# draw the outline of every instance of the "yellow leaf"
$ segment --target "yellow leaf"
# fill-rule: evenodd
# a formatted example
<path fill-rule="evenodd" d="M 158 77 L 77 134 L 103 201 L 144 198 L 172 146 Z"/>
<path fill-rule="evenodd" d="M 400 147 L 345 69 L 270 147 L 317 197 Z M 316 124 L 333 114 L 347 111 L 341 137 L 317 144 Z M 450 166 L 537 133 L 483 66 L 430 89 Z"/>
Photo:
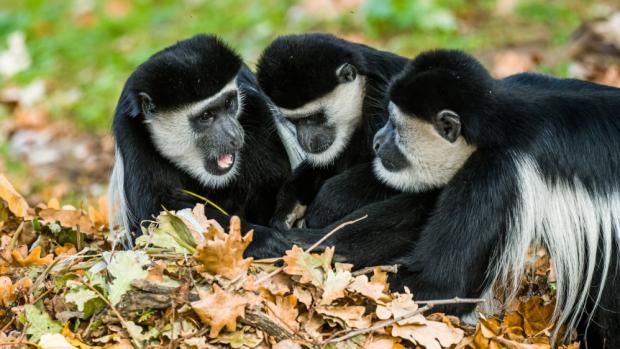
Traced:
<path fill-rule="evenodd" d="M 379 267 L 375 267 L 373 270 L 373 275 L 370 279 L 370 283 L 383 285 L 384 289 L 383 288 L 384 293 L 389 291 L 388 276 L 387 272 L 382 271 Z"/>
<path fill-rule="evenodd" d="M 64 254 L 69 255 L 73 255 L 77 253 L 77 251 L 74 245 L 70 243 L 66 243 L 62 246 L 59 246 L 55 247 L 54 252 L 57 256 Z"/>
<path fill-rule="evenodd" d="M 253 232 L 252 230 L 242 238 L 240 228 L 240 219 L 234 215 L 231 219 L 229 234 L 225 235 L 225 239 L 222 240 L 214 236 L 215 239 L 203 242 L 198 245 L 194 257 L 197 261 L 201 263 L 196 269 L 200 272 L 207 272 L 220 275 L 232 280 L 247 273 L 252 260 L 252 258 L 243 259 L 243 253 L 252 240 Z"/>
<path fill-rule="evenodd" d="M 18 217 L 27 218 L 29 206 L 25 199 L 16 191 L 12 185 L 4 175 L 5 174 L 0 173 L 0 198 L 8 203 L 9 210 Z"/>
<path fill-rule="evenodd" d="M 107 208 L 107 198 L 104 194 L 98 198 L 98 207 L 96 208 L 92 206 L 88 205 L 88 215 L 90 220 L 95 226 L 99 227 L 104 226 L 108 226 Z"/>
<path fill-rule="evenodd" d="M 49 254 L 42 258 L 40 257 L 42 250 L 41 246 L 36 246 L 31 252 L 30 254 L 25 257 L 21 254 L 19 250 L 15 249 L 12 252 L 12 256 L 14 260 L 18 265 L 22 267 L 37 266 L 45 266 L 50 265 L 53 261 L 53 255 Z"/>
<path fill-rule="evenodd" d="M 248 301 L 244 297 L 224 291 L 217 285 L 217 284 L 213 284 L 213 293 L 200 292 L 200 300 L 191 303 L 193 310 L 200 318 L 203 323 L 211 327 L 209 337 L 214 338 L 218 336 L 222 328 L 226 327 L 227 331 L 235 331 L 237 317 L 245 317 L 245 307 Z"/>
<path fill-rule="evenodd" d="M 29 290 L 32 285 L 32 281 L 29 277 L 25 277 L 19 280 L 14 284 L 10 278 L 5 276 L 0 276 L 0 305 L 7 307 L 17 298 L 18 294 L 23 293 Z"/>

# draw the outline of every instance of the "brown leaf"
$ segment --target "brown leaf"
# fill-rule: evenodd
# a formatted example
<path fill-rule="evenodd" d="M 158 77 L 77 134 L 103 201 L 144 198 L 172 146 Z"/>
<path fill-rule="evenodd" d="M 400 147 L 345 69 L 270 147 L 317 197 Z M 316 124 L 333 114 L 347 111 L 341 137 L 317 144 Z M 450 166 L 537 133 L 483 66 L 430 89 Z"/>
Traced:
<path fill-rule="evenodd" d="M 286 297 L 278 296 L 275 299 L 275 304 L 271 302 L 267 302 L 268 313 L 272 318 L 285 325 L 285 327 L 294 332 L 299 331 L 300 325 L 297 321 L 297 317 L 299 313 L 296 307 L 297 305 L 297 299 L 294 295 L 290 295 Z"/>
<path fill-rule="evenodd" d="M 166 267 L 166 263 L 162 261 L 157 261 L 150 267 L 147 269 L 148 274 L 146 278 L 147 281 L 156 283 L 165 281 L 164 280 L 163 275 Z"/>
<path fill-rule="evenodd" d="M 368 328 L 371 324 L 371 316 L 362 317 L 365 311 L 365 307 L 361 306 L 319 306 L 315 310 L 326 317 L 336 321 L 338 323 L 343 327 L 360 328 Z"/>
<path fill-rule="evenodd" d="M 418 309 L 418 305 L 413 301 L 411 293 L 405 293 L 403 294 L 395 294 L 395 298 L 390 302 L 385 305 L 378 305 L 376 311 L 377 317 L 382 320 L 386 320 L 392 318 L 397 318 L 413 312 Z M 416 324 L 426 324 L 426 319 L 421 313 L 398 322 L 399 325 Z"/>
<path fill-rule="evenodd" d="M 373 275 L 370 279 L 370 283 L 383 285 L 384 289 L 383 288 L 384 293 L 389 291 L 388 276 L 387 272 L 382 271 L 379 267 L 375 267 L 373 270 Z"/>
<path fill-rule="evenodd" d="M 375 302 L 382 303 L 389 300 L 389 296 L 383 293 L 384 285 L 377 283 L 371 283 L 366 275 L 358 275 L 354 280 L 347 288 L 349 290 L 358 293 L 375 301 Z"/>
<path fill-rule="evenodd" d="M 392 335 L 406 339 L 416 344 L 419 344 L 423 346 L 427 349 L 439 349 L 457 344 L 464 338 L 464 332 L 460 329 L 451 327 L 442 322 L 427 321 L 425 325 L 408 325 L 402 326 L 395 324 L 392 328 Z"/>
<path fill-rule="evenodd" d="M 249 231 L 242 239 L 240 229 L 240 220 L 236 216 L 231 218 L 231 222 L 229 232 L 223 240 L 216 237 L 212 240 L 208 240 L 198 245 L 194 257 L 197 261 L 201 263 L 196 269 L 200 272 L 207 272 L 220 275 L 232 280 L 242 275 L 246 274 L 253 259 L 251 258 L 243 259 L 243 253 L 252 240 L 253 235 L 253 231 Z"/>
<path fill-rule="evenodd" d="M 96 208 L 92 206 L 88 205 L 88 215 L 91 222 L 97 227 L 108 226 L 108 222 L 107 211 L 108 209 L 107 198 L 104 194 L 98 198 L 98 205 Z"/>
<path fill-rule="evenodd" d="M 8 203 L 9 209 L 15 216 L 27 218 L 29 206 L 25 199 L 16 191 L 12 185 L 4 175 L 5 174 L 0 173 L 0 198 Z"/>
<path fill-rule="evenodd" d="M 552 326 L 551 321 L 554 309 L 553 303 L 545 304 L 539 296 L 534 296 L 524 303 L 521 303 L 519 307 L 519 312 L 523 317 L 523 328 L 528 337 L 532 337 L 549 328 Z"/>
<path fill-rule="evenodd" d="M 218 336 L 222 328 L 226 327 L 227 331 L 235 331 L 237 317 L 245 317 L 245 307 L 247 303 L 246 299 L 242 296 L 223 291 L 217 284 L 213 284 L 213 293 L 200 292 L 200 300 L 191 303 L 192 308 L 200 318 L 203 323 L 211 327 L 209 337 L 214 338 Z"/>
<path fill-rule="evenodd" d="M 42 258 L 40 257 L 42 250 L 41 246 L 35 246 L 29 255 L 25 256 L 17 249 L 12 250 L 12 256 L 15 263 L 22 267 L 39 266 L 46 266 L 52 264 L 54 258 L 52 254 L 49 254 Z"/>
<path fill-rule="evenodd" d="M 58 246 L 54 248 L 54 253 L 58 256 L 63 254 L 68 255 L 73 255 L 77 253 L 77 251 L 74 245 L 70 243 L 66 243 L 62 246 Z"/>
<path fill-rule="evenodd" d="M 81 210 L 73 209 L 62 209 L 58 210 L 53 208 L 47 208 L 39 211 L 39 216 L 44 220 L 48 222 L 58 222 L 61 226 L 74 229 L 83 232 L 92 234 L 97 232 L 97 230 L 93 228 L 93 225 L 88 216 L 85 215 Z"/>
<path fill-rule="evenodd" d="M 300 283 L 311 283 L 316 286 L 322 287 L 324 280 L 326 271 L 331 269 L 331 263 L 334 252 L 334 248 L 326 248 L 322 254 L 311 254 L 304 251 L 299 246 L 295 246 L 290 250 L 286 251 L 286 255 L 282 257 L 285 264 L 284 272 L 290 275 L 297 275 L 301 276 Z"/>
<path fill-rule="evenodd" d="M 13 284 L 12 280 L 6 276 L 0 276 L 0 305 L 3 305 L 5 307 L 9 307 L 19 294 L 29 290 L 33 283 L 31 279 L 27 277 L 22 278 Z"/>
<path fill-rule="evenodd" d="M 320 304 L 325 305 L 329 304 L 336 299 L 345 297 L 345 290 L 347 286 L 351 283 L 352 279 L 351 273 L 347 271 L 337 271 L 335 274 L 332 270 L 328 270 L 326 279 L 323 287 L 324 289 L 322 297 Z"/>

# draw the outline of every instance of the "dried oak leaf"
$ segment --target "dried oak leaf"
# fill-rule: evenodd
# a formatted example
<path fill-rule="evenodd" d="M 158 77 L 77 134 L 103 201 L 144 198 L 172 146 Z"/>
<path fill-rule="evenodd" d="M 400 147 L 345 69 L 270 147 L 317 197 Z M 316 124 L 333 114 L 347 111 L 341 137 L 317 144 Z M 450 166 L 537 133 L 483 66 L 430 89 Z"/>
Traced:
<path fill-rule="evenodd" d="M 380 284 L 384 286 L 383 292 L 389 292 L 388 276 L 387 272 L 382 271 L 379 267 L 375 267 L 373 270 L 373 275 L 370 279 L 370 283 L 375 284 Z"/>
<path fill-rule="evenodd" d="M 363 316 L 365 310 L 365 306 L 320 306 L 315 309 L 320 314 L 321 314 L 327 319 L 334 321 L 344 328 L 358 328 L 358 329 L 371 327 L 371 315 Z"/>
<path fill-rule="evenodd" d="M 88 206 L 88 215 L 90 220 L 95 226 L 99 227 L 103 227 L 108 226 L 107 208 L 108 206 L 107 202 L 107 198 L 104 194 L 103 196 L 99 197 L 97 207 Z"/>
<path fill-rule="evenodd" d="M 360 294 L 366 297 L 371 299 L 376 302 L 382 304 L 386 301 L 389 301 L 390 297 L 383 292 L 385 287 L 383 284 L 370 282 L 366 275 L 358 275 L 354 280 L 347 288 L 349 290 Z"/>
<path fill-rule="evenodd" d="M 299 331 L 300 325 L 298 321 L 297 322 L 297 317 L 299 314 L 297 307 L 297 299 L 294 295 L 290 295 L 285 297 L 279 296 L 275 297 L 275 303 L 270 302 L 266 302 L 266 304 L 270 317 L 285 325 L 287 328 L 293 332 Z"/>
<path fill-rule="evenodd" d="M 388 336 L 380 335 L 376 335 L 374 336 L 369 336 L 366 340 L 366 342 L 360 347 L 364 348 L 379 349 L 402 349 L 406 348 L 400 343 L 400 338 L 396 338 Z"/>
<path fill-rule="evenodd" d="M 331 303 L 336 299 L 345 297 L 345 291 L 346 287 L 350 284 L 352 280 L 352 276 L 350 272 L 346 271 L 336 271 L 335 274 L 332 270 L 328 270 L 326 279 L 323 287 L 324 291 L 320 303 L 322 305 L 326 305 Z"/>
<path fill-rule="evenodd" d="M 326 248 L 322 254 L 313 254 L 306 252 L 296 245 L 290 250 L 286 251 L 286 255 L 282 257 L 285 264 L 284 272 L 290 275 L 296 275 L 301 276 L 299 283 L 309 283 L 322 288 L 326 271 L 331 269 L 331 263 L 334 252 L 334 247 Z"/>
<path fill-rule="evenodd" d="M 94 227 L 89 217 L 84 214 L 81 210 L 73 209 L 56 209 L 47 207 L 49 208 L 44 209 L 39 212 L 39 216 L 44 220 L 48 222 L 58 222 L 61 226 L 74 229 L 83 232 L 93 234 L 97 231 Z"/>
<path fill-rule="evenodd" d="M 146 276 L 146 280 L 150 282 L 163 282 L 164 280 L 163 274 L 166 267 L 166 263 L 162 261 L 156 261 L 152 266 L 148 268 L 147 273 L 148 271 L 148 275 Z"/>
<path fill-rule="evenodd" d="M 28 212 L 29 206 L 25 199 L 16 191 L 12 185 L 4 175 L 5 174 L 0 173 L 0 198 L 8 203 L 9 210 L 18 217 L 28 217 Z"/>
<path fill-rule="evenodd" d="M 212 293 L 201 291 L 199 300 L 191 303 L 191 306 L 196 314 L 198 315 L 203 323 L 211 327 L 209 337 L 216 338 L 224 326 L 229 331 L 235 331 L 237 317 L 245 317 L 245 308 L 247 301 L 245 297 L 224 291 L 214 283 Z"/>
<path fill-rule="evenodd" d="M 58 256 L 63 255 L 61 254 L 69 255 L 73 255 L 77 253 L 77 251 L 74 245 L 70 243 L 66 243 L 62 246 L 58 246 L 54 248 L 54 253 Z"/>
<path fill-rule="evenodd" d="M 392 327 L 391 334 L 394 336 L 402 338 L 423 346 L 427 349 L 441 349 L 443 346 L 447 348 L 460 342 L 464 336 L 463 330 L 457 328 L 453 328 L 442 322 L 426 321 L 426 323 L 422 325 L 407 325 L 401 326 L 396 324 Z"/>
<path fill-rule="evenodd" d="M 12 280 L 8 277 L 4 276 L 0 276 L 0 305 L 7 307 L 16 299 L 19 294 L 29 290 L 33 283 L 31 279 L 27 277 L 22 278 L 13 284 Z"/>
<path fill-rule="evenodd" d="M 207 272 L 223 276 L 231 280 L 246 274 L 253 259 L 249 258 L 243 259 L 243 253 L 252 240 L 253 235 L 253 231 L 248 232 L 243 238 L 241 235 L 240 221 L 238 217 L 232 217 L 230 225 L 229 234 L 225 235 L 225 239 L 220 239 L 216 236 L 214 240 L 208 240 L 198 245 L 194 257 L 197 261 L 201 263 L 196 269 L 200 272 Z"/>
<path fill-rule="evenodd" d="M 554 309 L 553 303 L 545 303 L 538 295 L 530 298 L 527 302 L 521 303 L 519 307 L 519 312 L 523 317 L 523 328 L 528 337 L 532 337 L 551 327 L 553 325 L 551 320 L 553 315 Z"/>
<path fill-rule="evenodd" d="M 416 311 L 418 309 L 418 305 L 413 301 L 411 293 L 400 293 L 398 294 L 394 294 L 394 299 L 390 302 L 384 305 L 377 305 L 376 312 L 378 319 L 385 320 L 392 318 L 397 318 Z M 398 322 L 398 325 L 417 324 L 424 324 L 427 322 L 425 318 L 422 314 L 417 314 Z"/>
<path fill-rule="evenodd" d="M 42 258 L 40 257 L 42 250 L 41 246 L 35 246 L 29 255 L 25 256 L 17 249 L 12 250 L 12 256 L 15 263 L 21 267 L 40 266 L 47 266 L 53 263 L 53 254 L 49 254 Z"/>

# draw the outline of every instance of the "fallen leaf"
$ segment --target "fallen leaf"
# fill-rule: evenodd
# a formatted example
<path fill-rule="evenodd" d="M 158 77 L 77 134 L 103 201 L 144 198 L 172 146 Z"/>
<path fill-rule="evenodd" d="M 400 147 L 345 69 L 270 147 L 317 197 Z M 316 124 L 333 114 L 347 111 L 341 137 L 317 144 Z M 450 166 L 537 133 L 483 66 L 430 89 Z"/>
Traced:
<path fill-rule="evenodd" d="M 317 312 L 332 320 L 334 320 L 344 328 L 350 327 L 351 328 L 368 328 L 371 324 L 371 316 L 363 316 L 366 307 L 360 306 L 320 306 L 316 308 Z"/>
<path fill-rule="evenodd" d="M 224 334 L 220 334 L 212 343 L 219 343 L 228 344 L 232 348 L 254 348 L 261 342 L 263 338 L 259 336 L 254 333 L 246 333 L 244 329 L 230 333 Z"/>
<path fill-rule="evenodd" d="M 48 313 L 39 309 L 36 305 L 29 304 L 24 305 L 24 313 L 29 326 L 26 330 L 26 333 L 31 336 L 30 341 L 37 342 L 44 334 L 53 334 L 60 333 L 62 326 L 56 321 L 52 320 Z"/>
<path fill-rule="evenodd" d="M 96 208 L 92 206 L 88 205 L 88 215 L 90 220 L 95 226 L 100 227 L 108 227 L 108 218 L 107 213 L 108 209 L 107 198 L 104 194 L 98 198 L 98 205 Z"/>
<path fill-rule="evenodd" d="M 234 215 L 231 219 L 229 231 L 224 240 L 217 239 L 213 240 L 208 240 L 198 245 L 194 258 L 202 264 L 197 267 L 198 272 L 206 272 L 221 275 L 231 280 L 233 280 L 242 275 L 246 274 L 253 259 L 249 258 L 243 259 L 243 253 L 252 240 L 253 234 L 253 230 L 241 237 L 240 219 Z"/>
<path fill-rule="evenodd" d="M 39 343 L 41 349 L 79 349 L 74 346 L 70 344 L 68 340 L 61 334 L 55 333 L 57 334 L 45 334 L 41 336 Z"/>
<path fill-rule="evenodd" d="M 58 256 L 65 254 L 66 255 L 73 255 L 77 253 L 77 251 L 74 245 L 70 243 L 66 243 L 62 246 L 58 246 L 54 248 L 54 253 Z"/>
<path fill-rule="evenodd" d="M 146 278 L 147 281 L 151 282 L 155 282 L 155 283 L 164 281 L 164 271 L 166 267 L 166 263 L 162 261 L 157 261 L 147 270 L 148 274 Z"/>
<path fill-rule="evenodd" d="M 297 317 L 299 313 L 296 307 L 297 305 L 297 298 L 293 295 L 291 295 L 286 297 L 278 296 L 275 299 L 275 303 L 267 302 L 267 306 L 268 312 L 274 319 L 283 324 L 287 328 L 293 332 L 299 331 L 300 324 L 297 321 Z"/>
<path fill-rule="evenodd" d="M 13 284 L 12 280 L 6 276 L 0 276 L 0 305 L 3 305 L 5 307 L 9 307 L 15 300 L 19 294 L 29 290 L 32 285 L 32 280 L 27 277 L 22 278 Z"/>
<path fill-rule="evenodd" d="M 332 303 L 336 299 L 345 297 L 345 290 L 347 286 L 351 283 L 352 279 L 351 273 L 347 271 L 337 271 L 335 274 L 332 270 L 328 270 L 326 279 L 323 288 L 324 288 L 323 293 L 320 304 L 325 305 Z"/>
<path fill-rule="evenodd" d="M 5 174 L 0 173 L 0 198 L 8 203 L 9 210 L 18 217 L 27 218 L 29 206 L 25 199 L 16 191 L 12 185 L 4 175 Z"/>
<path fill-rule="evenodd" d="M 244 297 L 224 291 L 216 284 L 213 284 L 213 293 L 209 293 L 202 291 L 200 293 L 200 300 L 191 303 L 191 307 L 200 318 L 203 323 L 211 327 L 209 337 L 214 338 L 218 336 L 222 328 L 226 327 L 228 331 L 235 331 L 237 317 L 245 317 L 245 308 L 247 301 Z"/>
<path fill-rule="evenodd" d="M 419 344 L 423 346 L 427 349 L 439 349 L 457 344 L 463 339 L 464 335 L 463 330 L 456 328 L 452 328 L 442 322 L 426 321 L 426 323 L 422 325 L 407 325 L 401 326 L 396 324 L 392 327 L 391 334 L 398 337 L 409 340 L 415 344 Z"/>
<path fill-rule="evenodd" d="M 375 301 L 375 302 L 382 303 L 385 301 L 389 300 L 389 296 L 383 293 L 384 285 L 377 283 L 371 283 L 366 275 L 360 275 L 355 277 L 353 282 L 346 288 L 349 290 L 358 293 Z"/>
<path fill-rule="evenodd" d="M 26 256 L 22 255 L 18 249 L 12 250 L 12 256 L 15 263 L 22 267 L 39 266 L 47 266 L 53 263 L 54 258 L 52 254 L 49 254 L 42 258 L 41 259 L 41 254 L 42 250 L 41 246 L 37 246 Z"/>
<path fill-rule="evenodd" d="M 290 250 L 286 251 L 286 255 L 282 257 L 285 264 L 284 272 L 290 275 L 297 275 L 301 276 L 300 283 L 311 283 L 316 286 L 321 287 L 324 281 L 324 277 L 327 270 L 331 270 L 331 263 L 334 252 L 334 248 L 326 248 L 322 254 L 314 254 L 308 253 L 296 245 Z"/>
<path fill-rule="evenodd" d="M 149 263 L 149 258 L 144 252 L 138 251 L 116 251 L 113 255 L 109 252 L 104 252 L 104 258 L 110 261 L 107 267 L 108 272 L 115 278 L 110 285 L 109 298 L 111 302 L 115 305 L 120 301 L 122 297 L 131 287 L 131 281 L 138 279 L 143 279 L 147 277 L 148 272 L 142 268 Z"/>
<path fill-rule="evenodd" d="M 39 216 L 44 220 L 51 223 L 58 222 L 61 226 L 74 229 L 78 231 L 92 234 L 97 231 L 94 227 L 88 216 L 85 215 L 81 210 L 69 209 L 61 209 L 59 210 L 51 208 L 47 208 L 39 211 Z"/>
<path fill-rule="evenodd" d="M 391 318 L 395 319 L 418 310 L 418 305 L 413 301 L 411 293 L 405 293 L 403 294 L 395 294 L 394 299 L 385 305 L 377 305 L 376 313 L 378 318 L 382 320 L 386 320 Z M 408 318 L 398 322 L 399 325 L 416 324 L 422 324 L 426 323 L 425 317 L 421 314 L 417 314 Z"/>

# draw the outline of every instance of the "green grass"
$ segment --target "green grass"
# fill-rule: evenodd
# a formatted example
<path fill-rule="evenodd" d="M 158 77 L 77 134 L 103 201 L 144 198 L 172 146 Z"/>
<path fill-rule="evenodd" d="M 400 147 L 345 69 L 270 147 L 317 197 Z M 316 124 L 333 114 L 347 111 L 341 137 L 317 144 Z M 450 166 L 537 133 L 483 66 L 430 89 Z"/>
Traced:
<path fill-rule="evenodd" d="M 27 45 L 33 60 L 32 66 L 9 81 L 0 81 L 0 86 L 26 84 L 36 79 L 47 80 L 50 93 L 46 103 L 53 118 L 70 119 L 81 128 L 98 132 L 108 129 L 115 104 L 125 80 L 134 68 L 156 51 L 179 40 L 200 32 L 218 33 L 244 56 L 250 65 L 254 64 L 263 47 L 280 34 L 308 31 L 327 31 L 339 34 L 361 34 L 384 49 L 411 56 L 422 50 L 437 47 L 447 47 L 478 51 L 486 51 L 520 43 L 543 39 L 551 45 L 562 45 L 567 42 L 571 31 L 579 24 L 579 17 L 593 1 L 523 0 L 509 18 L 499 18 L 494 14 L 495 0 L 367 0 L 361 8 L 327 20 L 307 16 L 300 19 L 291 15 L 290 8 L 297 3 L 293 0 L 245 1 L 239 0 L 177 1 L 151 0 L 126 1 L 133 5 L 126 16 L 114 17 L 107 14 L 104 1 L 96 1 L 89 25 L 81 25 L 75 13 L 75 4 L 89 1 L 49 0 L 4 0 L 0 12 L 0 49 L 4 48 L 6 35 L 18 29 L 26 34 Z M 68 102 L 63 97 L 67 92 L 77 90 L 81 94 L 77 101 Z M 561 73 L 564 69 L 546 68 Z"/>

